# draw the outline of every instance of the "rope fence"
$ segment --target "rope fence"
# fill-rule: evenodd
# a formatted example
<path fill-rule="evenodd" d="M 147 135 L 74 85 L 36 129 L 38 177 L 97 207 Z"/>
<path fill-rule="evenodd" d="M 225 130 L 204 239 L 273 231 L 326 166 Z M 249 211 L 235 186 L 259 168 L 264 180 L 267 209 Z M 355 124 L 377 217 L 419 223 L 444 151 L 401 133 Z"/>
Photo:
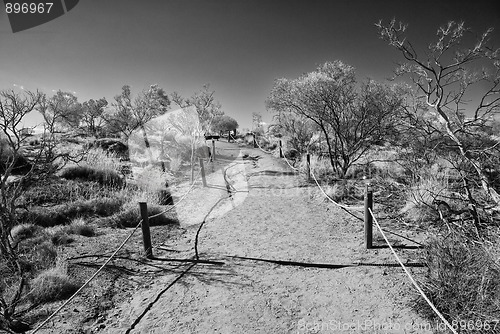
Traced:
<path fill-rule="evenodd" d="M 96 272 L 90 277 L 87 280 L 76 292 L 59 307 L 48 317 L 30 333 L 33 334 L 37 332 L 62 310 L 78 295 L 79 295 L 82 290 L 96 277 L 116 255 L 125 245 L 134 234 L 141 225 L 142 223 L 142 218 L 133 230 L 123 241 L 120 245 L 108 258 Z"/>
<path fill-rule="evenodd" d="M 40 324 L 30 333 L 32 334 L 36 333 L 61 311 L 68 305 L 69 305 L 74 298 L 80 294 L 82 290 L 90 284 L 90 282 L 94 280 L 117 254 L 126 244 L 135 233 L 139 227 L 143 227 L 147 224 L 147 229 L 149 234 L 149 224 L 144 222 L 164 214 L 172 210 L 183 201 L 186 197 L 192 190 L 195 186 L 196 182 L 202 171 L 199 171 L 188 190 L 184 194 L 176 203 L 163 211 L 159 213 L 149 216 L 140 220 L 134 228 L 129 234 L 116 249 L 96 271 L 89 277 L 79 289 L 60 306 Z M 149 238 L 149 245 L 147 245 L 148 241 L 144 239 L 146 254 L 149 255 L 153 255 L 150 252 L 151 246 L 150 244 L 151 242 Z M 146 211 L 147 213 L 147 207 L 145 207 Z"/>
<path fill-rule="evenodd" d="M 412 283 L 420 294 L 436 314 L 443 322 L 454 334 L 458 334 L 451 324 L 447 321 L 441 313 L 434 305 L 429 299 L 412 276 L 397 254 L 392 246 L 388 240 L 384 232 L 380 226 L 371 208 L 368 209 L 368 210 L 373 219 L 373 221 L 389 247 L 392 253 L 401 266 Z"/>
<path fill-rule="evenodd" d="M 389 233 L 400 237 L 415 243 L 423 247 L 423 245 L 411 239 L 390 231 L 384 232 L 377 220 L 372 210 L 372 199 L 365 203 L 365 208 L 370 215 L 369 223 L 374 222 L 378 230 L 381 234 L 392 253 L 412 283 L 420 294 L 436 314 L 443 322 L 454 334 L 458 334 L 451 324 L 449 323 L 435 306 L 429 299 L 410 273 L 397 254 L 388 239 L 385 233 Z M 310 165 L 308 165 L 310 173 L 318 187 L 328 200 L 334 204 L 359 220 L 363 220 L 349 211 L 352 207 L 346 206 L 336 202 L 327 195 L 320 185 L 313 172 L 311 172 Z M 372 236 L 371 225 L 367 234 L 366 229 L 365 231 L 366 239 L 367 248 L 372 248 L 371 241 L 372 243 Z M 367 198 L 371 199 L 371 193 L 368 193 L 368 186 L 367 188 Z M 365 230 L 366 228 L 366 218 L 365 216 Z M 360 263 L 357 265 L 365 265 Z"/>
<path fill-rule="evenodd" d="M 367 248 L 372 248 L 371 241 L 372 236 L 371 225 L 373 221 L 399 264 L 375 264 L 355 263 L 351 265 L 342 265 L 342 267 L 351 266 L 371 265 L 378 266 L 401 266 L 412 283 L 420 294 L 436 314 L 453 333 L 457 334 L 457 332 L 433 304 L 425 294 L 408 270 L 406 266 L 423 266 L 423 264 L 410 264 L 404 265 L 386 236 L 385 232 L 392 234 L 422 246 L 422 244 L 411 239 L 396 233 L 388 231 L 384 231 L 379 224 L 372 210 L 373 201 L 367 187 L 364 210 L 365 214 L 364 219 L 350 211 L 358 211 L 362 207 L 355 207 L 342 204 L 335 201 L 327 194 L 312 171 L 309 156 L 308 154 L 307 164 L 308 170 L 308 178 L 312 177 L 315 183 L 325 197 L 332 203 L 356 219 L 365 222 L 365 235 Z M 203 186 L 206 187 L 205 175 L 203 165 L 200 158 L 201 169 L 193 180 L 187 191 L 183 194 L 177 202 L 159 213 L 149 216 L 147 214 L 147 205 L 140 205 L 142 217 L 139 222 L 115 250 L 98 269 L 85 282 L 77 291 L 31 332 L 31 334 L 36 333 L 52 319 L 62 310 L 73 301 L 90 282 L 96 278 L 133 236 L 139 227 L 143 228 L 144 247 L 148 258 L 152 258 L 152 249 L 150 236 L 146 236 L 145 227 L 149 235 L 149 220 L 162 215 L 172 210 L 181 203 L 194 188 L 197 180 L 201 174 L 203 181 Z M 231 199 L 231 194 L 238 191 L 230 184 L 227 175 L 227 170 L 233 166 L 229 166 L 222 171 L 228 195 L 219 199 L 212 207 L 205 216 L 196 233 L 194 247 L 194 262 L 184 271 L 165 289 L 161 292 L 159 296 L 167 290 L 180 279 L 199 262 L 204 262 L 200 259 L 198 245 L 199 235 L 209 216 L 217 205 L 227 199 Z M 299 169 L 291 165 L 288 160 L 282 153 L 282 149 L 281 145 L 270 152 L 262 148 L 256 139 L 255 133 L 253 139 L 255 148 L 256 145 L 263 153 L 274 154 L 278 148 L 280 155 L 292 170 L 298 171 Z M 271 262 L 286 265 L 297 265 L 296 262 L 246 258 L 241 257 L 241 259 L 257 260 Z M 127 333 L 132 330 L 156 301 L 155 299 L 137 320 L 133 324 Z M 215 160 L 215 145 L 213 142 L 213 160 Z M 329 268 L 333 266 L 324 264 L 325 268 Z M 309 264 L 299 263 L 302 267 Z M 157 244 L 154 248 L 159 248 Z"/>

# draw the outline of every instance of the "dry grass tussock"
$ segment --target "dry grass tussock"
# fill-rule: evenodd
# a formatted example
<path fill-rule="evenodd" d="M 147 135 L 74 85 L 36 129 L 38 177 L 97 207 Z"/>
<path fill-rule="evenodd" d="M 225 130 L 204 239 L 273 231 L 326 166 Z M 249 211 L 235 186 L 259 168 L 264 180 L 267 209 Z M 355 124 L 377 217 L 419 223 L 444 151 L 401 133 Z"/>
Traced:
<path fill-rule="evenodd" d="M 498 310 L 500 310 L 500 266 L 494 254 L 499 252 L 500 248 L 498 244 L 492 248 L 492 243 L 487 241 L 477 242 L 458 233 L 454 233 L 445 238 L 432 238 L 428 243 L 426 249 L 426 260 L 428 267 L 428 273 L 421 285 L 424 291 L 434 304 L 448 320 L 463 323 L 471 322 L 481 324 L 481 329 L 477 326 L 461 328 L 460 333 L 499 333 L 493 329 L 498 319 Z M 416 296 L 412 306 L 420 314 L 430 319 L 435 319 L 436 315 L 420 296 Z M 500 235 L 496 235 L 494 241 L 499 239 Z"/>
<path fill-rule="evenodd" d="M 316 156 L 318 155 L 310 155 L 310 169 L 312 174 L 319 180 L 331 179 L 333 173 L 332 168 L 330 162 L 327 158 L 321 157 Z M 308 169 L 306 155 L 304 154 L 301 158 L 300 163 L 298 167 L 303 173 L 307 173 Z"/>
<path fill-rule="evenodd" d="M 118 187 L 123 186 L 123 180 L 120 174 L 121 166 L 119 160 L 115 155 L 108 153 L 101 149 L 90 149 L 87 153 L 83 161 L 78 164 L 79 165 L 70 166 L 61 171 L 60 176 L 65 179 L 72 180 L 78 179 L 97 182 L 103 186 Z"/>
<path fill-rule="evenodd" d="M 35 277 L 31 283 L 31 290 L 29 293 L 29 297 L 32 303 L 36 304 L 43 303 L 47 303 L 65 299 L 71 296 L 80 286 L 72 279 L 67 275 L 67 267 L 62 261 L 58 261 L 55 267 L 42 271 Z"/>
<path fill-rule="evenodd" d="M 433 165 L 426 173 L 422 173 L 420 179 L 409 186 L 406 192 L 406 204 L 400 211 L 405 217 L 407 219 L 413 222 L 421 223 L 436 219 L 438 216 L 433 203 L 437 200 L 444 200 L 453 204 L 451 200 L 453 195 L 451 191 L 450 192 L 451 186 L 448 174 L 446 171 L 439 170 L 439 166 Z"/>

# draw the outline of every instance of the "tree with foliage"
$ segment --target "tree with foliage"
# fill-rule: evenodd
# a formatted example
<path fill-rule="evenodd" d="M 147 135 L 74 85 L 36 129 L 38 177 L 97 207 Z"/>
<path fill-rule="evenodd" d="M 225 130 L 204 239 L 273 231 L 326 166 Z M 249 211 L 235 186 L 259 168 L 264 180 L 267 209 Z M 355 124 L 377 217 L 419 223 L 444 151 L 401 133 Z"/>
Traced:
<path fill-rule="evenodd" d="M 75 152 L 64 152 L 58 145 L 58 140 L 55 130 L 62 117 L 59 113 L 66 115 L 67 109 L 55 103 L 66 99 L 59 99 L 63 94 L 56 94 L 56 98 L 47 99 L 43 93 L 26 91 L 19 93 L 12 90 L 0 91 L 0 123 L 1 145 L 0 154 L 1 158 L 0 197 L 0 328 L 10 332 L 14 330 L 18 321 L 16 317 L 18 307 L 27 294 L 26 288 L 32 274 L 28 272 L 30 267 L 35 265 L 21 253 L 12 237 L 12 230 L 14 226 L 22 222 L 19 217 L 22 196 L 32 184 L 40 182 L 51 176 L 69 160 L 76 158 Z M 28 138 L 22 135 L 22 123 L 30 112 L 41 112 L 45 119 L 44 131 L 41 142 L 34 147 L 27 143 Z M 12 182 L 13 175 L 17 178 Z M 25 147 L 30 147 L 29 152 Z"/>
<path fill-rule="evenodd" d="M 500 48 L 495 49 L 489 45 L 493 29 L 488 29 L 471 44 L 471 37 L 474 38 L 464 24 L 451 21 L 438 29 L 436 41 L 430 44 L 424 52 L 417 51 L 406 35 L 407 25 L 392 20 L 386 24 L 379 22 L 377 26 L 381 38 L 402 54 L 405 62 L 400 64 L 396 70 L 396 76 L 407 76 L 422 95 L 428 108 L 427 114 L 439 121 L 426 128 L 446 139 L 441 144 L 458 153 L 470 167 L 475 175 L 468 173 L 468 178 L 475 178 L 497 208 L 500 208 L 500 194 L 492 185 L 486 171 L 487 166 L 498 159 L 498 141 L 491 141 L 489 145 L 483 140 L 476 141 L 472 140 L 479 135 L 478 130 L 487 126 L 500 111 Z M 476 96 L 478 90 L 483 91 Z"/>
<path fill-rule="evenodd" d="M 326 143 L 332 168 L 341 178 L 345 175 L 352 164 L 359 160 L 370 147 L 383 139 L 389 130 L 393 116 L 401 105 L 401 100 L 396 87 L 388 87 L 372 80 L 362 83 L 359 89 L 357 85 L 354 68 L 340 61 L 324 63 L 314 71 L 295 79 L 277 79 L 267 101 L 268 108 L 278 113 L 287 113 L 310 120 L 320 129 Z"/>
<path fill-rule="evenodd" d="M 81 112 L 81 116 L 80 127 L 84 129 L 87 134 L 92 136 L 97 137 L 101 134 L 103 125 L 106 123 L 103 117 L 105 108 L 108 104 L 107 99 L 103 98 L 96 100 L 90 99 L 82 104 Z"/>
<path fill-rule="evenodd" d="M 229 116 L 226 115 L 215 117 L 212 123 L 211 131 L 215 133 L 219 132 L 219 133 L 231 131 L 235 131 L 239 126 L 237 121 L 233 118 Z"/>
<path fill-rule="evenodd" d="M 54 123 L 62 128 L 62 130 L 75 129 L 79 127 L 82 116 L 81 110 L 82 106 L 78 101 L 77 97 L 70 93 L 59 90 L 55 95 L 46 101 L 46 107 L 44 110 L 44 117 L 52 119 Z"/>
<path fill-rule="evenodd" d="M 115 97 L 115 101 L 112 105 L 115 110 L 108 115 L 104 115 L 108 130 L 113 132 L 122 134 L 126 139 L 135 131 L 152 119 L 167 112 L 170 105 L 170 100 L 162 88 L 157 85 L 153 85 L 148 89 L 142 91 L 134 100 L 132 97 L 130 86 L 126 85 L 122 87 L 122 93 Z"/>
<path fill-rule="evenodd" d="M 202 127 L 205 132 L 209 132 L 211 128 L 211 125 L 215 118 L 219 117 L 224 115 L 220 102 L 216 101 L 214 96 L 216 91 L 210 89 L 210 84 L 205 84 L 200 92 L 195 92 L 190 98 L 183 98 L 178 92 L 172 92 L 171 97 L 172 101 L 182 108 L 193 106 L 196 108 Z"/>

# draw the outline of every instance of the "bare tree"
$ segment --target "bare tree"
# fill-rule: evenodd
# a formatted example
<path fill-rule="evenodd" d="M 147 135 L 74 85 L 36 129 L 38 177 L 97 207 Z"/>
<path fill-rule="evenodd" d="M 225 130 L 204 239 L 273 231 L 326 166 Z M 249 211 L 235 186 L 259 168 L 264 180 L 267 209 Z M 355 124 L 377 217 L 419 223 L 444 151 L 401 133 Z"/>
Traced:
<path fill-rule="evenodd" d="M 470 43 L 470 37 L 474 37 L 463 23 L 450 22 L 438 29 L 436 42 L 430 44 L 424 52 L 417 52 L 415 47 L 406 36 L 407 25 L 393 20 L 386 24 L 380 22 L 376 25 L 379 30 L 380 37 L 401 53 L 405 60 L 396 70 L 396 75 L 409 77 L 419 92 L 423 94 L 430 113 L 440 121 L 428 128 L 449 139 L 448 147 L 457 151 L 473 169 L 482 187 L 498 209 L 500 206 L 500 196 L 497 190 L 493 188 L 485 170 L 485 163 L 498 147 L 498 140 L 490 145 L 484 147 L 484 142 L 478 142 L 479 146 L 470 143 L 478 134 L 477 130 L 485 127 L 500 111 L 500 49 L 494 49 L 488 45 L 493 29 L 489 29 L 481 35 L 476 37 L 474 42 Z M 482 88 L 482 93 L 475 97 L 475 88 Z"/>
<path fill-rule="evenodd" d="M 57 171 L 67 160 L 76 157 L 72 152 L 64 152 L 57 148 L 56 123 L 63 117 L 53 111 L 56 110 L 64 114 L 65 110 L 52 107 L 53 99 L 46 99 L 44 93 L 24 91 L 21 95 L 12 90 L 0 91 L 0 132 L 2 137 L 1 164 L 2 174 L 0 178 L 0 254 L 2 265 L 0 285 L 0 325 L 7 324 L 7 328 L 13 322 L 17 307 L 21 300 L 28 277 L 18 252 L 14 246 L 11 237 L 11 230 L 18 222 L 18 210 L 20 203 L 20 197 L 32 183 L 38 182 Z M 41 111 L 45 118 L 44 132 L 40 144 L 29 153 L 25 150 L 27 138 L 23 136 L 21 126 L 26 116 L 36 110 Z M 25 165 L 21 171 L 14 171 L 19 162 Z M 13 293 L 6 293 L 6 287 L 12 288 Z M 15 181 L 11 181 L 13 174 L 18 174 Z"/>
<path fill-rule="evenodd" d="M 62 128 L 61 130 L 74 129 L 78 128 L 79 126 L 82 115 L 81 111 L 82 107 L 78 101 L 77 97 L 70 93 L 59 90 L 55 95 L 50 98 L 45 100 L 46 107 L 44 113 L 45 118 L 50 119 L 58 126 Z"/>

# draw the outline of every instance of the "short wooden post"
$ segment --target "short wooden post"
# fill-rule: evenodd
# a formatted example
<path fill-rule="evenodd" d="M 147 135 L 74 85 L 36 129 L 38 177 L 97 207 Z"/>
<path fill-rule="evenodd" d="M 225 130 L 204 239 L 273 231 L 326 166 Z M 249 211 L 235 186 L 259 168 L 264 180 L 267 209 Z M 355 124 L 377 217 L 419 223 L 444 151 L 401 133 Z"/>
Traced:
<path fill-rule="evenodd" d="M 205 187 L 207 187 L 205 172 L 203 161 L 203 160 L 201 157 L 199 160 L 201 171 L 202 180 L 204 188 Z"/>
<path fill-rule="evenodd" d="M 143 238 L 144 249 L 145 251 L 146 257 L 150 259 L 153 258 L 152 247 L 150 231 L 147 207 L 147 203 L 145 202 L 139 202 L 140 211 L 142 220 L 141 226 L 142 230 Z"/>
<path fill-rule="evenodd" d="M 211 150 L 209 146 L 206 146 L 208 157 L 208 161 L 212 161 L 212 157 Z"/>
<path fill-rule="evenodd" d="M 256 148 L 257 148 L 257 143 L 255 133 L 253 133 L 253 147 Z"/>
<path fill-rule="evenodd" d="M 309 182 L 311 178 L 311 174 L 310 159 L 310 155 L 311 154 L 307 153 L 306 158 L 307 164 L 307 168 L 308 180 Z"/>
<path fill-rule="evenodd" d="M 225 170 L 223 169 L 221 169 L 222 173 L 226 188 L 226 190 L 229 196 L 231 197 L 231 188 L 226 178 Z"/>
<path fill-rule="evenodd" d="M 203 186 L 206 187 L 207 185 L 207 178 L 205 176 L 205 166 L 203 166 L 203 160 L 204 159 L 200 158 L 200 163 L 201 175 L 201 179 L 203 182 Z"/>
<path fill-rule="evenodd" d="M 368 189 L 368 185 L 367 184 L 365 191 L 365 215 L 364 219 L 365 227 L 365 243 L 366 249 L 371 249 L 372 247 L 372 241 L 373 237 L 372 233 L 373 219 L 372 215 L 370 211 L 373 207 L 373 195 L 372 191 Z"/>
<path fill-rule="evenodd" d="M 283 141 L 279 140 L 279 154 L 280 158 L 281 158 L 285 157 L 283 155 L 282 146 L 282 142 Z"/>
<path fill-rule="evenodd" d="M 212 139 L 212 161 L 215 161 L 215 140 Z"/>

